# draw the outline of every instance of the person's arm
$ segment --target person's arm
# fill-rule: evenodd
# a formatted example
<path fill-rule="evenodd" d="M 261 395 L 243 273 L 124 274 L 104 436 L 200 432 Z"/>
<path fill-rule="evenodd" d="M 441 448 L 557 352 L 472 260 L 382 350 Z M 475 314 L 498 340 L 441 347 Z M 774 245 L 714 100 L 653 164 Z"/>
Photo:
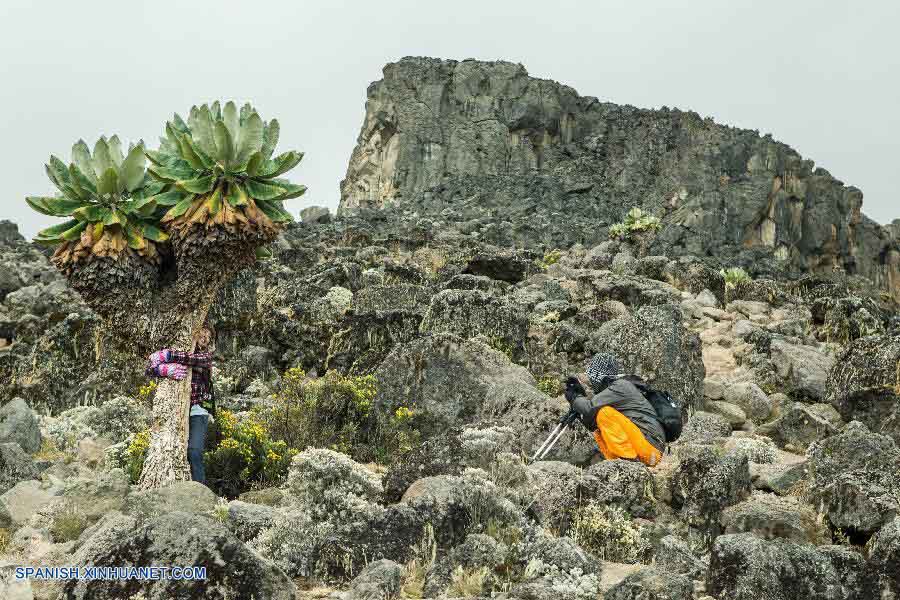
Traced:
<path fill-rule="evenodd" d="M 212 354 L 208 352 L 193 352 L 195 353 L 176 351 L 169 351 L 169 362 L 171 362 L 200 369 L 211 369 L 212 363 Z"/>
<path fill-rule="evenodd" d="M 187 367 L 183 365 L 174 363 L 164 363 L 154 366 L 150 365 L 145 370 L 145 375 L 160 378 L 169 378 L 177 381 L 183 379 L 187 373 Z"/>

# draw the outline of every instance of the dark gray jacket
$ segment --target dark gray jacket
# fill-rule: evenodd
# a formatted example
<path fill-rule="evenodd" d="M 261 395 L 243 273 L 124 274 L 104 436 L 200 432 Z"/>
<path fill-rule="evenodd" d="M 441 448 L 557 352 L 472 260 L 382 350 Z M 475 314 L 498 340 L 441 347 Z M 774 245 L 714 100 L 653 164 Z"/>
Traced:
<path fill-rule="evenodd" d="M 665 433 L 658 419 L 655 409 L 635 385 L 625 379 L 616 379 L 605 389 L 595 394 L 589 400 L 583 397 L 577 398 L 573 405 L 577 410 L 582 407 L 590 407 L 587 411 L 579 410 L 585 425 L 592 431 L 596 429 L 596 416 L 599 409 L 605 406 L 610 406 L 620 412 L 630 420 L 640 429 L 647 441 L 661 452 L 665 451 Z"/>

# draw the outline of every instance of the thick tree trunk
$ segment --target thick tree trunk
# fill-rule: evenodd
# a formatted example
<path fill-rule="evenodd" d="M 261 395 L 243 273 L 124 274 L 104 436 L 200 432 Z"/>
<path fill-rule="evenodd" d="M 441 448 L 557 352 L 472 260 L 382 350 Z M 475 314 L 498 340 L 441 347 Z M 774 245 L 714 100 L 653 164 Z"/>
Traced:
<path fill-rule="evenodd" d="M 187 375 L 180 381 L 164 379 L 159 382 L 154 398 L 151 429 L 151 439 L 139 484 L 142 489 L 151 489 L 160 487 L 176 481 L 191 480 L 191 475 L 187 459 L 187 446 L 192 369 L 188 369 Z M 205 303 L 190 313 L 179 315 L 172 320 L 180 325 L 180 330 L 171 338 L 173 342 L 169 347 L 176 350 L 193 351 L 195 346 L 194 340 L 205 318 L 209 308 L 209 303 Z"/>
<path fill-rule="evenodd" d="M 158 305 L 160 311 L 170 311 L 155 319 L 164 337 L 163 346 L 178 350 L 194 351 L 196 336 L 203 324 L 220 288 L 236 273 L 255 262 L 254 248 L 258 245 L 240 241 L 229 245 L 223 244 L 218 247 L 219 253 L 208 250 L 192 253 L 189 248 L 176 247 L 178 275 L 174 284 L 161 290 Z M 151 428 L 152 434 L 139 485 L 143 489 L 151 489 L 191 478 L 187 457 L 187 444 L 190 402 L 190 382 L 192 373 L 190 369 L 182 382 L 162 380 L 155 394 Z"/>

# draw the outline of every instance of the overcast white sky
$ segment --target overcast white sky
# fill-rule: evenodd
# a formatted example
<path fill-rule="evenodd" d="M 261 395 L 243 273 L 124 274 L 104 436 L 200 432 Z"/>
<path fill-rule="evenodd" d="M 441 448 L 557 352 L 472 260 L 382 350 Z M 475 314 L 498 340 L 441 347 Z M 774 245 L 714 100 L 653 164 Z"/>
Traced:
<path fill-rule="evenodd" d="M 0 0 L 0 156 L 2 163 L 0 218 L 14 219 L 27 236 L 58 220 L 33 213 L 23 198 L 52 192 L 42 167 L 51 152 L 68 161 L 71 144 L 81 136 L 91 144 L 102 133 L 155 144 L 167 118 L 176 111 L 184 115 L 192 104 L 219 99 L 251 100 L 265 119 L 277 117 L 282 125 L 281 148 L 305 150 L 306 158 L 291 176 L 309 187 L 308 194 L 288 207 L 295 213 L 306 204 L 338 205 L 339 187 L 362 120 L 367 85 L 380 78 L 382 65 L 407 55 L 508 60 L 523 63 L 532 75 L 554 79 L 603 100 L 645 107 L 667 106 L 693 110 L 723 123 L 769 132 L 865 194 L 864 211 L 881 223 L 900 217 L 896 179 L 900 157 L 900 2 L 884 0 L 857 2 L 760 0 L 740 3 L 715 0 L 641 1 L 539 1 L 457 0 L 446 2 L 383 0 L 379 2 L 260 0 L 51 1 Z"/>

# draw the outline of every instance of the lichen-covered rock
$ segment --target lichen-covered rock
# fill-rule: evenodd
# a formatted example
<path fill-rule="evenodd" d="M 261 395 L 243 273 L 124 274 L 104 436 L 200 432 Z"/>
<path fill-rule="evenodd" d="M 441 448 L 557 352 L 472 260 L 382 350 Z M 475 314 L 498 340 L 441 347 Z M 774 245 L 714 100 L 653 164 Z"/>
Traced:
<path fill-rule="evenodd" d="M 789 447 L 802 451 L 815 442 L 822 440 L 838 432 L 842 424 L 839 416 L 829 405 L 821 404 L 808 405 L 797 403 L 793 403 L 784 410 L 778 418 L 758 428 L 758 433 L 771 437 L 780 447 Z"/>
<path fill-rule="evenodd" d="M 111 511 L 121 510 L 130 491 L 129 479 L 122 469 L 113 469 L 95 473 L 91 472 L 87 474 L 63 479 L 60 498 L 79 515 L 90 521 L 95 521 Z"/>
<path fill-rule="evenodd" d="M 0 495 L 14 486 L 19 482 L 36 478 L 38 475 L 38 470 L 35 465 L 33 460 L 26 454 L 18 444 L 12 443 L 2 443 L 0 446 Z"/>
<path fill-rule="evenodd" d="M 786 388 L 796 397 L 808 398 L 817 401 L 824 400 L 826 396 L 828 375 L 835 363 L 835 358 L 819 349 L 812 346 L 793 343 L 779 337 L 774 337 L 771 342 L 770 347 L 771 360 L 778 375 L 785 384 Z"/>
<path fill-rule="evenodd" d="M 882 598 L 900 597 L 900 516 L 880 529 L 871 539 L 867 547 L 872 576 L 878 581 L 875 585 Z"/>
<path fill-rule="evenodd" d="M 728 421 L 723 417 L 719 415 L 703 411 L 696 411 L 690 417 L 685 424 L 681 436 L 678 441 L 681 444 L 691 442 L 708 443 L 719 438 L 726 438 L 731 435 L 732 428 Z"/>
<path fill-rule="evenodd" d="M 401 588 L 401 580 L 403 572 L 402 567 L 393 561 L 385 559 L 380 559 L 369 564 L 351 581 L 348 592 L 343 596 L 348 600 L 392 600 L 399 597 Z"/>
<path fill-rule="evenodd" d="M 447 587 L 451 583 L 453 572 L 457 569 L 470 572 L 474 570 L 485 569 L 490 576 L 494 569 L 506 561 L 509 550 L 507 546 L 484 534 L 470 534 L 462 543 L 455 547 L 446 555 L 438 559 L 427 572 L 424 588 L 424 597 L 439 597 L 447 594 Z M 487 578 L 486 584 L 494 583 Z"/>
<path fill-rule="evenodd" d="M 477 532 L 490 522 L 499 527 L 519 525 L 522 515 L 521 509 L 504 496 L 504 491 L 486 479 L 486 475 L 475 470 L 459 476 L 444 476 L 428 477 L 418 481 L 407 490 L 401 502 L 415 510 L 432 524 L 437 541 L 442 544 L 457 543 L 470 533 Z"/>
<path fill-rule="evenodd" d="M 456 335 L 464 339 L 482 336 L 512 353 L 519 352 L 524 342 L 528 327 L 528 321 L 526 315 L 503 299 L 478 290 L 443 290 L 432 297 L 430 305 L 421 324 L 422 331 L 436 333 L 442 332 Z"/>
<path fill-rule="evenodd" d="M 649 468 L 641 463 L 623 460 L 604 460 L 589 467 L 579 482 L 579 497 L 584 501 L 594 500 L 605 506 L 618 506 L 631 515 L 638 517 L 653 517 L 657 509 L 653 491 L 653 478 Z"/>
<path fill-rule="evenodd" d="M 781 497 L 756 491 L 748 499 L 724 509 L 721 516 L 721 522 L 725 533 L 733 533 L 750 532 L 763 539 L 781 538 L 799 542 L 822 544 L 830 542 L 830 536 L 813 508 L 792 497 Z"/>
<path fill-rule="evenodd" d="M 441 435 L 425 439 L 422 443 L 409 452 L 399 456 L 392 462 L 383 478 L 383 498 L 385 502 L 390 503 L 399 501 L 408 488 L 416 481 L 423 478 L 440 475 L 460 475 L 465 467 L 463 451 L 458 431 L 448 431 Z"/>
<path fill-rule="evenodd" d="M 630 317 L 607 322 L 591 337 L 590 352 L 608 352 L 617 357 L 626 371 L 640 376 L 654 387 L 669 392 L 685 412 L 689 408 L 698 408 L 703 398 L 702 386 L 705 375 L 700 342 L 696 334 L 685 330 L 680 309 L 672 305 L 642 307 Z"/>
<path fill-rule="evenodd" d="M 579 488 L 583 475 L 581 469 L 568 463 L 544 460 L 536 462 L 528 467 L 528 479 L 527 492 L 532 500 L 530 508 L 537 521 L 546 527 L 564 532 L 570 521 L 572 511 L 578 504 Z"/>
<path fill-rule="evenodd" d="M 507 449 L 532 457 L 570 408 L 563 396 L 549 397 L 528 381 L 495 382 L 485 391 L 484 400 L 477 420 L 481 425 L 495 424 L 516 431 L 513 445 Z M 584 429 L 576 423 L 566 431 L 544 459 L 554 461 L 563 461 L 579 464 L 587 462 L 597 451 L 596 443 Z"/>
<path fill-rule="evenodd" d="M 808 452 L 808 465 L 810 474 L 809 497 L 813 505 L 819 506 L 833 526 L 868 533 L 873 533 L 900 513 L 900 450 L 891 437 L 871 432 L 863 423 L 853 421 L 842 432 L 812 445 Z"/>
<path fill-rule="evenodd" d="M 739 451 L 722 451 L 710 446 L 692 444 L 679 447 L 679 464 L 674 474 L 672 483 L 673 503 L 681 512 L 687 521 L 710 528 L 713 532 L 717 531 L 719 517 L 724 509 L 743 500 L 750 494 L 751 489 L 747 455 Z"/>
<path fill-rule="evenodd" d="M 630 575 L 607 591 L 603 600 L 693 600 L 693 584 L 687 576 L 675 573 L 654 567 L 647 567 Z"/>
<path fill-rule="evenodd" d="M 235 500 L 228 503 L 227 515 L 225 523 L 227 528 L 243 541 L 248 542 L 255 538 L 265 529 L 271 526 L 275 518 L 276 510 L 272 507 L 261 504 L 256 504 Z"/>
<path fill-rule="evenodd" d="M 877 598 L 865 570 L 863 557 L 852 550 L 838 546 L 815 546 L 787 541 L 766 541 L 749 533 L 720 535 L 713 544 L 706 590 L 717 597 L 732 600 L 756 600 L 760 598 L 775 600 L 793 600 L 799 598 L 814 600 L 831 600 L 836 598 L 858 600 Z"/>
<path fill-rule="evenodd" d="M 741 427 L 747 421 L 747 416 L 743 409 L 737 405 L 722 401 L 712 400 L 705 401 L 705 411 L 719 415 L 727 421 L 731 427 L 736 429 Z"/>
<path fill-rule="evenodd" d="M 25 452 L 33 453 L 40 449 L 42 439 L 39 422 L 36 414 L 22 398 L 14 398 L 0 408 L 0 443 L 17 443 Z"/>
<path fill-rule="evenodd" d="M 666 571 L 687 576 L 690 580 L 702 579 L 708 568 L 708 562 L 698 557 L 687 542 L 673 535 L 667 535 L 660 540 L 654 553 L 654 562 L 656 566 Z"/>
<path fill-rule="evenodd" d="M 770 416 L 773 410 L 773 402 L 761 388 L 754 383 L 737 383 L 724 386 L 722 400 L 734 404 L 742 408 L 750 420 L 757 424 L 765 422 Z"/>
<path fill-rule="evenodd" d="M 50 483 L 33 480 L 25 480 L 16 484 L 0 496 L 0 502 L 11 517 L 14 529 L 23 525 L 34 515 L 43 509 L 57 502 L 60 491 L 58 487 Z"/>
<path fill-rule="evenodd" d="M 750 463 L 761 463 L 765 464 L 772 463 L 776 460 L 777 454 L 777 449 L 771 439 L 760 436 L 743 436 L 741 437 L 733 436 L 727 440 L 725 447 L 726 449 L 730 450 L 734 449 L 745 453 Z"/>
<path fill-rule="evenodd" d="M 778 462 L 769 464 L 751 463 L 750 468 L 751 478 L 754 489 L 772 492 L 782 496 L 787 495 L 806 479 L 808 472 L 805 458 L 791 462 Z"/>
<path fill-rule="evenodd" d="M 259 556 L 216 521 L 199 515 L 180 512 L 166 512 L 141 523 L 130 517 L 111 513 L 81 546 L 72 558 L 72 563 L 81 566 L 116 567 L 132 565 L 156 565 L 206 568 L 206 578 L 145 580 L 135 579 L 74 579 L 65 581 L 62 587 L 63 597 L 79 600 L 118 600 L 142 593 L 149 600 L 167 600 L 174 597 L 221 599 L 240 597 L 270 598 L 274 600 L 293 600 L 296 587 L 282 570 Z"/>
<path fill-rule="evenodd" d="M 215 494 L 205 485 L 194 481 L 179 481 L 158 489 L 144 490 L 135 489 L 126 498 L 122 511 L 126 514 L 143 517 L 155 517 L 173 511 L 206 516 L 213 516 L 218 499 Z"/>
<path fill-rule="evenodd" d="M 375 376 L 378 381 L 378 392 L 373 409 L 377 415 L 392 415 L 399 406 L 411 407 L 421 418 L 421 431 L 426 437 L 451 427 L 471 423 L 487 400 L 488 392 L 494 384 L 505 387 L 521 383 L 535 385 L 534 379 L 526 369 L 510 362 L 505 355 L 475 340 L 465 340 L 450 334 L 435 334 L 417 340 L 407 346 L 395 348 L 376 371 Z"/>
<path fill-rule="evenodd" d="M 527 253 L 504 251 L 489 251 L 476 254 L 468 262 L 462 273 L 483 276 L 509 283 L 517 283 L 524 280 L 529 275 L 538 271 L 534 258 Z"/>
<path fill-rule="evenodd" d="M 424 313 L 428 308 L 432 294 L 430 289 L 419 285 L 404 284 L 396 285 L 378 285 L 368 286 L 362 289 L 353 296 L 352 309 L 356 314 L 364 314 L 390 310 L 407 310 Z"/>
<path fill-rule="evenodd" d="M 900 398 L 897 365 L 900 360 L 900 334 L 895 333 L 865 337 L 854 341 L 839 354 L 827 381 L 828 399 L 846 421 L 856 420 L 865 424 L 872 431 L 892 436 L 900 445 Z"/>

